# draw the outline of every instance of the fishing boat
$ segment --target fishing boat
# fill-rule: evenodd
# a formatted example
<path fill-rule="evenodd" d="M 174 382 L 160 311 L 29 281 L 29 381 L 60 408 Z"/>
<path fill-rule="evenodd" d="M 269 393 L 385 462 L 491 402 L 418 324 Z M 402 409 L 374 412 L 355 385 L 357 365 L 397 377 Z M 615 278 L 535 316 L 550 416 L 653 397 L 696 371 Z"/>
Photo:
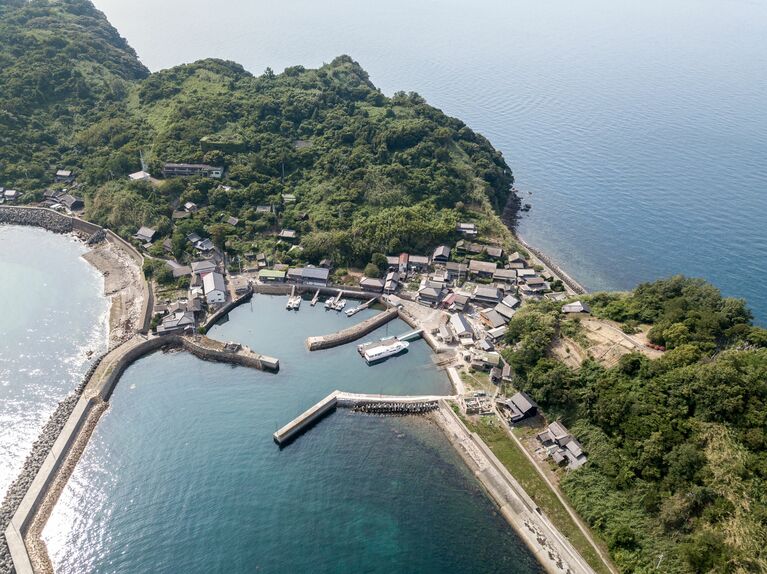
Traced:
<path fill-rule="evenodd" d="M 394 337 L 388 337 L 375 343 L 368 343 L 359 345 L 358 350 L 368 364 L 372 364 L 401 353 L 409 347 L 409 342 L 399 340 Z"/>

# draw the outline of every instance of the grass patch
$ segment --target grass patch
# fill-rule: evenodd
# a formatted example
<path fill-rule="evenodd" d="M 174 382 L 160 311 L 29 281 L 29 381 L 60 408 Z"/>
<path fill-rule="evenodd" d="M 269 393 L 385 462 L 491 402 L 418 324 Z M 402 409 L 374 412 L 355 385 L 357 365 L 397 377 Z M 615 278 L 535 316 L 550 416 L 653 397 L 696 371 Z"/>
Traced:
<path fill-rule="evenodd" d="M 461 417 L 468 428 L 478 434 L 495 455 L 554 524 L 568 539 L 594 570 L 600 574 L 610 574 L 610 570 L 604 564 L 592 546 L 559 500 L 539 474 L 534 466 L 507 433 L 496 418 L 489 419 L 485 418 L 476 423 Z M 607 549 L 602 550 L 607 555 Z"/>

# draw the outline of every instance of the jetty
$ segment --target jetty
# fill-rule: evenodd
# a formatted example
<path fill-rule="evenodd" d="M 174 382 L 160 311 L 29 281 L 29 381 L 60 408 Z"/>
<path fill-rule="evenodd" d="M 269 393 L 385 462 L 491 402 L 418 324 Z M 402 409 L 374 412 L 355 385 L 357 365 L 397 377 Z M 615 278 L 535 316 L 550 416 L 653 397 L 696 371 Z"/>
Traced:
<path fill-rule="evenodd" d="M 409 332 L 397 337 L 398 340 L 403 342 L 407 341 L 411 341 L 416 339 L 422 337 L 423 333 L 423 329 L 419 328 Z"/>
<path fill-rule="evenodd" d="M 315 293 L 312 299 L 311 300 L 310 304 L 313 308 L 316 305 L 319 299 L 320 293 L 320 289 L 318 288 Z"/>
<path fill-rule="evenodd" d="M 349 317 L 353 316 L 359 312 L 364 310 L 368 308 L 377 301 L 377 298 L 373 298 L 362 304 L 350 309 L 345 311 L 345 314 Z"/>
<path fill-rule="evenodd" d="M 359 339 L 381 326 L 398 317 L 398 311 L 395 307 L 381 312 L 353 326 L 331 334 L 320 336 L 315 336 L 309 337 L 306 341 L 306 345 L 310 351 L 333 348 Z"/>
<path fill-rule="evenodd" d="M 360 394 L 343 392 L 336 390 L 278 430 L 273 435 L 274 441 L 282 447 L 310 428 L 327 415 L 339 408 L 347 408 L 360 412 L 375 414 L 422 414 L 438 409 L 440 400 L 446 398 L 454 398 L 435 395 L 423 396 L 398 396 L 374 394 Z"/>

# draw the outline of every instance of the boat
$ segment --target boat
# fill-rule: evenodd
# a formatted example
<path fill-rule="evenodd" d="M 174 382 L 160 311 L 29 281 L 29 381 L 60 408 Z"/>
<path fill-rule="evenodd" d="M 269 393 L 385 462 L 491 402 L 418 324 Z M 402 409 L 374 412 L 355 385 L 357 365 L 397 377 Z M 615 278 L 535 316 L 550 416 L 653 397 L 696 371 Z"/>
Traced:
<path fill-rule="evenodd" d="M 345 307 L 347 303 L 346 299 L 342 299 L 336 303 L 335 306 L 335 310 L 340 311 L 342 311 Z"/>
<path fill-rule="evenodd" d="M 383 360 L 390 357 L 398 354 L 408 349 L 409 343 L 405 341 L 400 341 L 393 337 L 389 337 L 376 343 L 370 343 L 359 345 L 358 350 L 369 365 Z"/>
<path fill-rule="evenodd" d="M 331 297 L 327 299 L 324 305 L 326 310 L 328 309 L 332 309 L 334 304 L 334 297 Z"/>

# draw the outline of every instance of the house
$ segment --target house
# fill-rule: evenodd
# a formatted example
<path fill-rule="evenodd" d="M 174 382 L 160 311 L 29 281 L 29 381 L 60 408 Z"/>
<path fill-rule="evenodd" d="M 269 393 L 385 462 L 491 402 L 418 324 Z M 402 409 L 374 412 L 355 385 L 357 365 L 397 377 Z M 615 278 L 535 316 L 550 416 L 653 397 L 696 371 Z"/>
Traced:
<path fill-rule="evenodd" d="M 541 293 L 545 291 L 549 290 L 549 285 L 543 278 L 535 276 L 537 277 L 526 277 L 524 284 L 521 288 L 524 293 L 529 295 L 534 294 Z"/>
<path fill-rule="evenodd" d="M 497 343 L 498 341 L 502 340 L 505 335 L 507 331 L 507 325 L 503 325 L 498 327 L 487 330 L 486 333 L 488 338 Z"/>
<path fill-rule="evenodd" d="M 142 226 L 137 232 L 133 237 L 137 239 L 143 244 L 150 243 L 156 232 L 154 229 Z"/>
<path fill-rule="evenodd" d="M 506 325 L 507 319 L 503 316 L 493 309 L 487 309 L 480 312 L 480 319 L 483 324 L 489 329 L 494 329 Z"/>
<path fill-rule="evenodd" d="M 456 228 L 458 232 L 468 236 L 477 236 L 478 232 L 476 224 L 472 223 L 463 222 L 457 224 L 457 228 Z"/>
<path fill-rule="evenodd" d="M 501 302 L 504 305 L 510 308 L 510 309 L 514 309 L 518 307 L 520 303 L 519 299 L 511 295 L 506 295 Z"/>
<path fill-rule="evenodd" d="M 387 261 L 387 265 L 390 270 L 398 270 L 399 266 L 399 256 L 386 256 Z"/>
<path fill-rule="evenodd" d="M 238 218 L 232 216 L 228 216 L 225 220 L 226 223 L 232 226 L 237 226 L 239 222 Z"/>
<path fill-rule="evenodd" d="M 190 243 L 195 244 L 202 240 L 201 236 L 196 233 L 193 232 L 187 235 L 187 239 Z"/>
<path fill-rule="evenodd" d="M 518 392 L 510 398 L 503 401 L 498 402 L 509 411 L 509 419 L 515 423 L 529 417 L 535 416 L 537 413 L 538 406 L 532 398 L 526 393 L 522 392 Z M 503 378 L 503 372 L 500 377 Z"/>
<path fill-rule="evenodd" d="M 504 283 L 508 285 L 512 285 L 516 283 L 517 279 L 517 273 L 515 269 L 496 269 L 496 270 L 493 276 L 494 280 L 500 283 Z"/>
<path fill-rule="evenodd" d="M 385 280 L 378 278 L 371 278 L 365 277 L 360 280 L 360 287 L 364 290 L 379 293 L 383 291 L 385 284 Z"/>
<path fill-rule="evenodd" d="M 208 252 L 214 250 L 215 247 L 210 238 L 206 238 L 199 241 L 195 244 L 195 248 L 202 252 Z"/>
<path fill-rule="evenodd" d="M 465 263 L 448 262 L 445 266 L 446 275 L 448 280 L 453 281 L 459 281 L 465 279 L 468 271 L 468 267 Z"/>
<path fill-rule="evenodd" d="M 256 257 L 257 268 L 262 269 L 268 267 L 268 262 L 265 254 L 263 253 L 257 253 L 255 259 Z"/>
<path fill-rule="evenodd" d="M 399 286 L 399 280 L 400 276 L 398 271 L 391 271 L 386 275 L 384 287 L 384 292 L 389 293 L 395 293 Z"/>
<path fill-rule="evenodd" d="M 5 201 L 12 202 L 18 199 L 21 195 L 21 193 L 16 190 L 9 189 L 5 189 L 3 193 L 3 198 L 4 196 Z"/>
<path fill-rule="evenodd" d="M 193 213 L 197 211 L 198 211 L 198 205 L 195 203 L 190 201 L 185 203 L 183 207 L 186 212 Z"/>
<path fill-rule="evenodd" d="M 256 213 L 271 213 L 272 211 L 272 206 L 270 205 L 258 205 L 256 208 Z"/>
<path fill-rule="evenodd" d="M 201 261 L 196 261 L 191 263 L 191 270 L 192 274 L 196 275 L 200 275 L 216 271 L 216 265 L 213 261 L 207 260 L 203 260 Z"/>
<path fill-rule="evenodd" d="M 475 260 L 471 260 L 469 263 L 469 275 L 488 278 L 492 278 L 496 272 L 497 264 L 493 262 L 486 262 Z"/>
<path fill-rule="evenodd" d="M 214 271 L 207 273 L 202 276 L 203 288 L 208 305 L 215 305 L 224 303 L 226 300 L 226 290 L 224 278 L 220 273 Z"/>
<path fill-rule="evenodd" d="M 199 176 L 208 177 L 219 179 L 223 177 L 224 167 L 212 166 L 205 164 L 171 163 L 166 163 L 163 168 L 163 176 L 167 178 L 174 177 Z"/>
<path fill-rule="evenodd" d="M 497 259 L 501 259 L 503 256 L 503 251 L 502 247 L 496 246 L 491 246 L 489 245 L 484 248 L 485 253 L 490 257 Z"/>
<path fill-rule="evenodd" d="M 320 261 L 319 266 L 323 268 L 330 269 L 332 268 L 333 264 L 332 260 L 328 258 L 325 258 Z"/>
<path fill-rule="evenodd" d="M 400 275 L 406 276 L 407 274 L 409 263 L 409 254 L 405 253 L 401 253 L 398 258 L 397 267 Z"/>
<path fill-rule="evenodd" d="M 501 294 L 499 289 L 492 287 L 488 287 L 478 286 L 475 290 L 472 299 L 476 302 L 495 306 L 501 299 Z"/>
<path fill-rule="evenodd" d="M 497 304 L 494 308 L 495 312 L 501 315 L 507 322 L 511 320 L 516 313 L 516 311 L 501 302 Z"/>
<path fill-rule="evenodd" d="M 472 354 L 470 362 L 470 368 L 477 370 L 488 370 L 498 366 L 501 362 L 501 357 L 499 353 L 495 352 L 475 351 Z"/>
<path fill-rule="evenodd" d="M 452 343 L 454 339 L 453 333 L 448 324 L 443 324 L 438 327 L 437 336 L 438 340 L 442 341 L 443 343 L 448 344 Z"/>
<path fill-rule="evenodd" d="M 188 212 L 183 210 L 174 210 L 172 213 L 172 219 L 175 220 L 185 219 L 191 216 L 191 213 Z"/>
<path fill-rule="evenodd" d="M 422 281 L 421 286 L 418 292 L 418 299 L 422 302 L 433 304 L 437 304 L 441 301 L 445 294 L 444 284 L 439 283 L 428 280 Z"/>
<path fill-rule="evenodd" d="M 590 313 L 590 309 L 587 304 L 580 301 L 576 301 L 565 305 L 561 308 L 563 313 Z"/>
<path fill-rule="evenodd" d="M 177 279 L 184 276 L 192 274 L 192 270 L 190 266 L 181 265 L 177 262 L 173 260 L 166 261 L 166 266 L 172 271 L 173 277 Z"/>
<path fill-rule="evenodd" d="M 192 311 L 176 310 L 175 312 L 168 314 L 156 328 L 157 335 L 166 335 L 174 333 L 178 333 L 188 331 L 193 331 L 195 327 L 195 317 Z"/>
<path fill-rule="evenodd" d="M 80 210 L 84 208 L 84 204 L 83 199 L 67 194 L 60 198 L 60 203 L 66 207 L 71 211 L 76 211 Z"/>
<path fill-rule="evenodd" d="M 526 267 L 526 262 L 519 252 L 514 252 L 508 256 L 507 260 L 510 265 L 512 264 L 521 266 L 522 267 Z M 514 268 L 519 268 L 518 266 Z"/>
<path fill-rule="evenodd" d="M 172 241 L 170 238 L 166 238 L 162 243 L 163 249 L 165 252 L 170 253 L 173 251 L 173 246 Z"/>
<path fill-rule="evenodd" d="M 72 170 L 62 170 L 64 169 L 56 171 L 54 179 L 56 183 L 70 183 L 74 180 L 74 176 Z"/>
<path fill-rule="evenodd" d="M 469 323 L 463 315 L 459 313 L 451 315 L 449 324 L 456 337 L 460 338 L 469 337 L 473 338 L 474 332 Z"/>
<path fill-rule="evenodd" d="M 497 367 L 493 367 L 491 370 L 490 374 L 490 378 L 491 382 L 495 384 L 499 384 L 501 381 L 502 370 Z"/>
<path fill-rule="evenodd" d="M 517 277 L 520 279 L 524 279 L 530 277 L 536 276 L 537 272 L 533 269 L 527 268 L 518 268 L 517 271 Z"/>
<path fill-rule="evenodd" d="M 279 232 L 278 237 L 281 239 L 289 240 L 293 240 L 296 239 L 297 235 L 296 231 L 291 229 L 283 229 Z"/>
<path fill-rule="evenodd" d="M 409 267 L 410 269 L 418 272 L 427 270 L 430 264 L 430 260 L 428 256 L 410 255 L 409 258 Z"/>
<path fill-rule="evenodd" d="M 150 179 L 151 175 L 147 172 L 142 170 L 131 174 L 128 176 L 131 181 L 146 181 Z"/>
<path fill-rule="evenodd" d="M 511 382 L 513 378 L 513 374 L 511 369 L 511 365 L 505 362 L 502 371 L 502 381 L 505 382 Z"/>
<path fill-rule="evenodd" d="M 281 283 L 285 282 L 286 275 L 285 271 L 283 271 L 272 269 L 260 269 L 258 277 L 259 281 L 263 283 Z"/>
<path fill-rule="evenodd" d="M 478 255 L 483 253 L 485 249 L 485 246 L 481 244 L 470 242 L 463 240 L 461 240 L 456 243 L 456 251 L 460 253 L 467 253 L 473 255 Z"/>
<path fill-rule="evenodd" d="M 296 196 L 293 194 L 282 194 L 282 199 L 284 203 L 295 203 L 296 201 Z"/>
<path fill-rule="evenodd" d="M 560 422 L 554 422 L 547 426 L 546 430 L 538 434 L 537 438 L 546 449 L 554 461 L 560 465 L 566 465 L 568 469 L 574 470 L 586 463 L 587 457 L 580 444 Z"/>
<path fill-rule="evenodd" d="M 326 286 L 329 278 L 329 270 L 327 269 L 314 267 L 306 267 L 302 268 L 292 268 L 287 271 L 287 280 L 291 283 L 315 286 Z"/>
<path fill-rule="evenodd" d="M 471 295 L 463 293 L 454 293 L 452 302 L 451 307 L 458 311 L 464 311 L 468 304 L 471 298 Z"/>
<path fill-rule="evenodd" d="M 446 264 L 449 260 L 451 251 L 450 247 L 443 245 L 436 247 L 431 258 L 434 263 Z"/>

